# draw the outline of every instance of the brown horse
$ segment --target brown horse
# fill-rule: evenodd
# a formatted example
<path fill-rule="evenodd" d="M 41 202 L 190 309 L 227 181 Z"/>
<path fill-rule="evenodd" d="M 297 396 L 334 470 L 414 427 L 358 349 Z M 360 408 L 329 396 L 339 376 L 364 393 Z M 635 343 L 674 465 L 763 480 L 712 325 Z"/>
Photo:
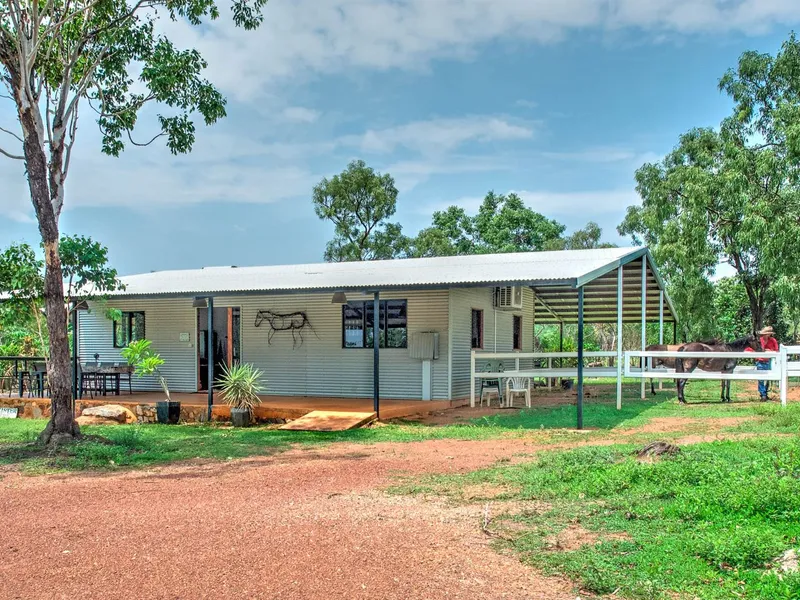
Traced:
<path fill-rule="evenodd" d="M 648 358 L 650 368 L 661 366 L 672 369 L 676 369 L 676 358 L 666 357 L 661 358 Z M 680 351 L 684 344 L 672 345 L 654 344 L 646 347 L 645 351 L 664 352 L 675 352 Z M 718 339 L 702 340 L 698 343 L 710 346 L 717 345 L 721 343 Z M 656 395 L 653 378 L 650 381 L 651 395 Z M 684 386 L 689 383 L 685 382 Z"/>
<path fill-rule="evenodd" d="M 677 373 L 691 373 L 697 368 L 709 372 L 732 373 L 738 362 L 738 358 L 694 358 L 680 358 L 676 360 L 675 369 Z M 707 344 L 699 342 L 686 344 L 677 351 L 681 352 L 742 352 L 748 347 L 757 352 L 761 352 L 761 347 L 757 338 L 751 335 L 728 343 Z M 730 391 L 731 380 L 722 379 L 721 384 L 721 402 L 731 402 Z M 685 404 L 684 389 L 687 379 L 677 379 L 678 401 Z"/>
<path fill-rule="evenodd" d="M 647 359 L 650 368 L 654 368 L 660 366 L 664 366 L 668 368 L 675 369 L 676 358 L 663 357 L 663 358 L 652 357 Z M 645 348 L 646 351 L 669 352 L 679 351 L 684 345 L 665 345 L 653 344 L 655 345 L 650 345 Z M 654 384 L 654 380 L 650 379 L 651 394 L 656 395 Z"/>

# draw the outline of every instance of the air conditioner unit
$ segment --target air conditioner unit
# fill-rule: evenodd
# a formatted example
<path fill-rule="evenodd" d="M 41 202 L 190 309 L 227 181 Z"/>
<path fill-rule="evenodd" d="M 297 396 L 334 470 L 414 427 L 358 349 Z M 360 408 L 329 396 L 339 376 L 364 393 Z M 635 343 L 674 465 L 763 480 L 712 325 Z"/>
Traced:
<path fill-rule="evenodd" d="M 523 303 L 523 288 L 519 286 L 506 286 L 502 287 L 496 287 L 494 295 L 494 307 L 501 310 L 521 310 Z"/>

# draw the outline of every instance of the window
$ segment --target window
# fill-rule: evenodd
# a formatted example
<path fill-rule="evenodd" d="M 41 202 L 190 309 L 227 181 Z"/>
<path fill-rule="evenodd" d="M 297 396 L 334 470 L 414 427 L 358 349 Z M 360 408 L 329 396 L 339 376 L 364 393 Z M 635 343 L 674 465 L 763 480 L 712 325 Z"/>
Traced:
<path fill-rule="evenodd" d="M 130 342 L 140 340 L 145 338 L 145 312 L 123 312 L 121 320 L 115 320 L 113 323 L 113 346 L 116 348 L 122 348 L 127 347 Z"/>
<path fill-rule="evenodd" d="M 374 336 L 374 304 L 371 300 L 363 302 L 350 302 L 343 306 L 343 324 L 342 343 L 344 348 L 372 348 Z M 380 310 L 378 327 L 379 335 L 379 347 L 387 348 L 407 348 L 407 300 L 386 300 L 380 302 Z"/>
<path fill-rule="evenodd" d="M 483 310 L 474 309 L 472 310 L 471 331 L 472 331 L 471 338 L 471 347 L 474 349 L 483 349 Z"/>
<path fill-rule="evenodd" d="M 522 350 L 522 316 L 513 315 L 513 350 Z"/>

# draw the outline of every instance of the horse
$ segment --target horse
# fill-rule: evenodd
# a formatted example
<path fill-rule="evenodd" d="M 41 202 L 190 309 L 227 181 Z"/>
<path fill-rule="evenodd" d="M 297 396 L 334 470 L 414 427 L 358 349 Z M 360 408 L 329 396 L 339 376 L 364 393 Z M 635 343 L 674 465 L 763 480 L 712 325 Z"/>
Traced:
<path fill-rule="evenodd" d="M 676 369 L 676 358 L 670 357 L 653 357 L 648 359 L 650 368 L 661 366 L 672 369 Z M 645 350 L 649 352 L 675 352 L 680 351 L 684 344 L 672 345 L 654 344 L 646 347 Z M 710 346 L 719 344 L 721 340 L 715 339 L 700 341 L 698 343 Z M 656 395 L 654 384 L 654 380 L 650 379 L 651 394 Z M 687 385 L 685 381 L 684 386 Z"/>
<path fill-rule="evenodd" d="M 710 372 L 732 373 L 738 362 L 738 358 L 695 358 L 680 358 L 676 360 L 675 369 L 677 373 L 691 373 L 698 367 L 702 370 Z M 707 344 L 700 342 L 689 343 L 680 348 L 677 352 L 741 352 L 748 347 L 757 352 L 761 351 L 760 343 L 755 336 L 751 335 L 727 343 Z M 731 402 L 730 391 L 731 380 L 721 379 L 721 402 Z M 687 379 L 678 379 L 676 381 L 679 402 L 685 405 L 684 390 Z"/>
<path fill-rule="evenodd" d="M 662 366 L 669 368 L 675 369 L 676 358 L 658 357 L 652 357 L 647 359 L 651 368 Z M 645 347 L 646 352 L 663 352 L 668 351 L 670 352 L 679 351 L 684 345 L 668 345 L 655 344 Z M 654 380 L 650 379 L 651 394 L 656 395 L 654 384 Z"/>

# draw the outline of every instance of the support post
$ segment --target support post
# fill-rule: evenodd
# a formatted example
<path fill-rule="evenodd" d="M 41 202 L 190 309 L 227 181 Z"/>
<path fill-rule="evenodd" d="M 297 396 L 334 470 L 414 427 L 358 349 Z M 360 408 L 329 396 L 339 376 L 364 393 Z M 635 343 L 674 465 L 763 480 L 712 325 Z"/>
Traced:
<path fill-rule="evenodd" d="M 78 315 L 77 304 L 73 302 L 72 309 L 72 333 L 73 337 L 72 342 L 72 413 L 74 419 L 79 389 L 78 374 Z"/>
<path fill-rule="evenodd" d="M 583 347 L 584 343 L 584 291 L 583 287 L 578 287 L 578 309 L 577 356 L 577 429 L 581 430 L 583 426 L 583 365 L 584 351 Z"/>
<path fill-rule="evenodd" d="M 780 386 L 779 391 L 781 406 L 785 408 L 787 406 L 788 392 L 788 354 L 785 346 L 781 343 L 780 347 L 780 351 L 778 359 L 779 364 L 777 366 L 780 368 L 781 372 Z"/>
<path fill-rule="evenodd" d="M 380 420 L 380 415 L 379 411 L 380 407 L 379 376 L 379 357 L 380 335 L 380 296 L 379 291 L 374 291 L 373 322 L 373 350 L 374 354 L 373 367 L 373 409 L 376 414 L 376 420 Z"/>
<path fill-rule="evenodd" d="M 564 324 L 562 320 L 559 323 L 559 352 L 563 354 L 564 327 Z M 559 358 L 559 368 L 563 368 L 563 358 Z M 561 386 L 563 381 L 563 378 L 558 378 L 558 385 Z"/>
<path fill-rule="evenodd" d="M 664 292 L 662 289 L 659 293 L 659 345 L 664 345 Z M 663 391 L 663 379 L 659 379 L 659 391 Z"/>
<path fill-rule="evenodd" d="M 677 345 L 677 321 L 673 320 L 672 325 L 674 326 L 672 327 L 673 333 L 673 345 Z M 674 320 L 674 316 L 673 314 L 673 318 Z"/>
<path fill-rule="evenodd" d="M 476 376 L 475 361 L 475 350 L 473 349 L 470 353 L 470 407 L 473 408 L 475 407 L 475 392 L 476 384 L 475 380 Z"/>
<path fill-rule="evenodd" d="M 644 352 L 646 348 L 646 327 L 647 321 L 646 317 L 647 303 L 647 259 L 644 255 L 642 258 L 642 273 L 641 296 L 641 351 Z M 646 383 L 644 375 L 647 367 L 647 359 L 643 358 L 641 362 L 642 370 L 640 397 L 643 401 L 646 397 Z"/>
<path fill-rule="evenodd" d="M 622 393 L 623 363 L 624 359 L 623 354 L 623 275 L 624 269 L 621 265 L 618 269 L 617 286 L 617 409 L 621 411 L 622 405 Z"/>
<path fill-rule="evenodd" d="M 208 363 L 207 367 L 208 371 L 207 409 L 207 422 L 211 423 L 212 417 L 213 396 L 214 376 L 214 346 L 213 342 L 214 324 L 213 312 L 214 310 L 213 298 L 209 296 L 207 300 L 208 322 L 208 332 L 206 338 Z"/>

